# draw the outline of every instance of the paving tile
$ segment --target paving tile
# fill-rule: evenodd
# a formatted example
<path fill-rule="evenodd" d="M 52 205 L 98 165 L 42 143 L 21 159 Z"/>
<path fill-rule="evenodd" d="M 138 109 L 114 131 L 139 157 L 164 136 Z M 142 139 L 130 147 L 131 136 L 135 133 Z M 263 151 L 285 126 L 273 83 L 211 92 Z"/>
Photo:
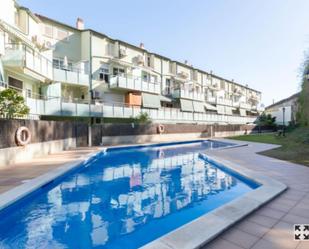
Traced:
<path fill-rule="evenodd" d="M 253 215 L 248 217 L 248 220 L 252 222 L 254 222 L 265 227 L 269 228 L 276 224 L 278 221 L 278 219 L 276 219 L 262 215 L 254 214 Z"/>
<path fill-rule="evenodd" d="M 289 214 L 292 214 L 307 218 L 309 218 L 309 206 L 305 205 L 297 205 L 296 207 L 292 208 L 289 212 Z"/>
<path fill-rule="evenodd" d="M 298 245 L 296 249 L 309 249 L 309 241 L 301 241 Z"/>
<path fill-rule="evenodd" d="M 203 249 L 243 249 L 243 248 L 229 241 L 222 239 L 216 239 L 215 241 L 211 242 L 203 247 Z"/>
<path fill-rule="evenodd" d="M 271 242 L 275 244 L 284 245 L 288 248 L 296 248 L 296 247 L 299 243 L 299 241 L 295 241 L 294 238 L 294 226 L 291 224 L 284 222 L 281 221 L 278 223 L 264 235 L 262 239 Z"/>
<path fill-rule="evenodd" d="M 264 207 L 257 211 L 256 214 L 262 215 L 273 218 L 278 219 L 279 219 L 284 216 L 287 212 L 282 211 L 275 209 L 265 206 L 267 207 Z"/>
<path fill-rule="evenodd" d="M 258 237 L 262 237 L 265 233 L 269 231 L 270 228 L 265 227 L 254 222 L 249 221 L 245 220 L 246 221 L 242 221 L 240 224 L 236 225 L 236 228 L 242 231 L 246 232 L 250 234 Z"/>
<path fill-rule="evenodd" d="M 267 206 L 274 209 L 281 211 L 286 212 L 290 211 L 293 207 L 294 206 L 287 206 L 280 204 L 278 204 L 270 202 Z"/>
<path fill-rule="evenodd" d="M 282 244 L 282 243 L 278 241 L 279 242 L 273 242 L 261 239 L 255 244 L 254 245 L 251 249 L 294 249 L 297 247 L 293 245 L 293 246 L 285 244 Z"/>
<path fill-rule="evenodd" d="M 223 234 L 222 238 L 235 244 L 241 247 L 248 249 L 256 242 L 259 240 L 259 237 L 252 235 L 248 233 L 235 228 L 232 229 Z"/>
<path fill-rule="evenodd" d="M 281 220 L 290 224 L 309 224 L 309 217 L 303 217 L 299 215 L 291 214 L 293 213 L 288 213 L 288 214 L 284 216 Z"/>

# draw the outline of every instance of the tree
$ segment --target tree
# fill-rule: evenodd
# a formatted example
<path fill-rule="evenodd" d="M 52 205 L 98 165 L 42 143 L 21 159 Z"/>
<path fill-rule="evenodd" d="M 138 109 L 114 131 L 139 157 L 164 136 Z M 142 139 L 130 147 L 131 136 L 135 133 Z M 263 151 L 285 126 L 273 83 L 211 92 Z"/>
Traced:
<path fill-rule="evenodd" d="M 141 112 L 139 115 L 134 118 L 131 118 L 133 123 L 142 124 L 144 124 L 151 123 L 151 119 L 148 114 L 147 112 Z"/>
<path fill-rule="evenodd" d="M 257 121 L 257 124 L 260 126 L 266 126 L 275 127 L 276 125 L 276 117 L 273 117 L 269 114 L 262 113 L 259 117 Z"/>
<path fill-rule="evenodd" d="M 305 59 L 302 66 L 301 71 L 301 90 L 298 102 L 299 106 L 297 116 L 297 121 L 303 126 L 308 126 L 309 124 L 309 74 L 309 54 L 308 51 L 305 55 Z"/>
<path fill-rule="evenodd" d="M 0 116 L 7 118 L 11 118 L 23 116 L 29 114 L 30 109 L 26 106 L 24 98 L 16 91 L 12 89 L 6 89 L 0 92 Z"/>

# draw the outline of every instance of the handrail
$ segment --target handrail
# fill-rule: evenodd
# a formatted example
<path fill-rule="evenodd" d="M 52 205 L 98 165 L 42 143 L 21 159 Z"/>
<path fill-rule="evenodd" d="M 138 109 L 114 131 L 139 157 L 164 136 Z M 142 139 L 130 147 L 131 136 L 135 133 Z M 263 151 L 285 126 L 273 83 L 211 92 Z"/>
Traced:
<path fill-rule="evenodd" d="M 43 55 L 38 51 L 37 51 L 31 47 L 26 45 L 27 44 L 15 43 L 5 43 L 5 49 L 11 49 L 11 48 L 11 47 L 7 47 L 7 45 L 10 45 L 14 46 L 12 49 L 15 50 L 21 50 L 21 49 L 25 51 L 27 47 L 28 48 L 29 48 L 38 54 L 39 54 L 39 56 L 47 61 L 47 62 L 52 64 L 52 61 L 48 58 Z"/>

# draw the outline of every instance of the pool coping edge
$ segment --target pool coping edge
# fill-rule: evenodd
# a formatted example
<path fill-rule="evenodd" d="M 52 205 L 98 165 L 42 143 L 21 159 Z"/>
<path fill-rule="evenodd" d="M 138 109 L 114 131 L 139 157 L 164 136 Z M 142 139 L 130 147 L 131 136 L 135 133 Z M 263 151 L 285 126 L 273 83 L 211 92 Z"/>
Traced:
<path fill-rule="evenodd" d="M 216 164 L 221 164 L 228 168 L 249 179 L 261 184 L 261 186 L 229 202 L 222 206 L 217 208 L 210 212 L 176 229 L 149 243 L 141 247 L 141 249 L 176 249 L 180 248 L 185 249 L 191 249 L 200 248 L 205 245 L 221 233 L 229 228 L 242 219 L 279 195 L 287 189 L 286 185 L 269 177 L 241 166 L 230 161 L 219 158 L 215 156 L 208 156 L 206 153 L 201 154 Z"/>

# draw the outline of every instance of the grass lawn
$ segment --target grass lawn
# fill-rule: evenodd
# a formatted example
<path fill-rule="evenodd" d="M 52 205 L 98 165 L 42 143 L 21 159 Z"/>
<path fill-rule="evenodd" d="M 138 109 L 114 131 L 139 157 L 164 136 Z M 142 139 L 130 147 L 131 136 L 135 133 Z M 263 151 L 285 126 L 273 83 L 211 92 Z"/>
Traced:
<path fill-rule="evenodd" d="M 280 159 L 285 160 L 304 165 L 309 166 L 309 128 L 298 128 L 286 133 L 286 137 L 279 137 L 274 134 L 263 134 L 247 135 L 232 137 L 230 138 L 232 139 L 244 141 L 257 142 L 275 144 L 281 145 L 282 147 L 262 152 L 258 153 L 263 155 Z"/>

